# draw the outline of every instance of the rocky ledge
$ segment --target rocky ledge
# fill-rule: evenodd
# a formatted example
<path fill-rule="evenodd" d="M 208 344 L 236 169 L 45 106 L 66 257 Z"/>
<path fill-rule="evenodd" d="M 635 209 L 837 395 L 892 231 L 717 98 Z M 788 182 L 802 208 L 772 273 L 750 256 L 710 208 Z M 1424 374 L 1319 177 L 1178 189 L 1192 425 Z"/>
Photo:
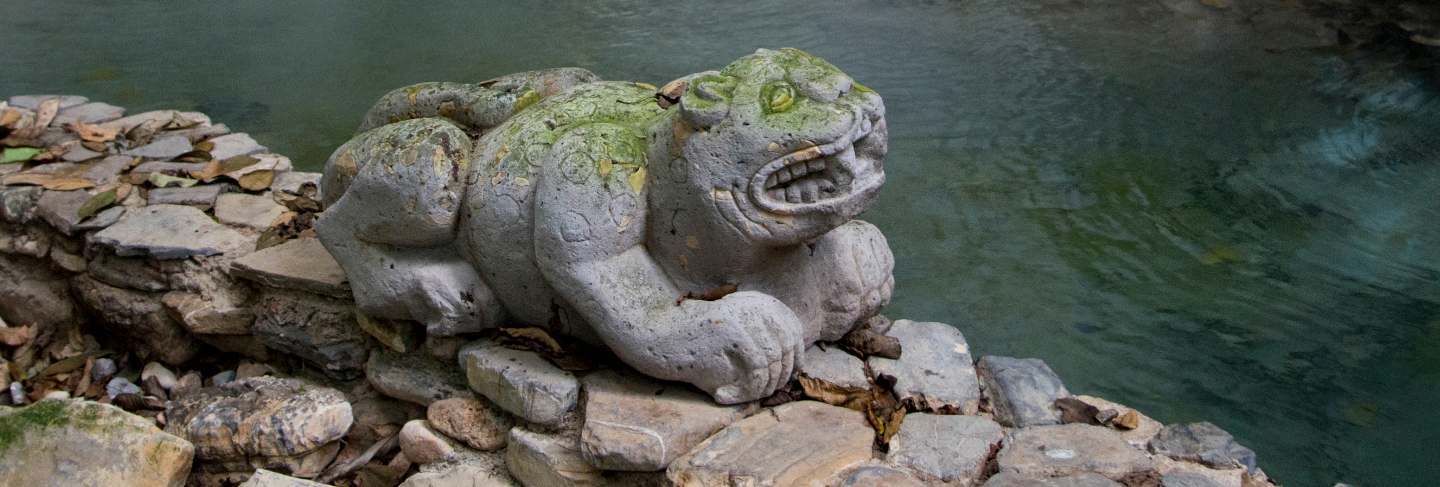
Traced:
<path fill-rule="evenodd" d="M 198 113 L 162 110 L 127 116 L 119 107 L 74 96 L 31 95 L 0 105 L 0 327 L 0 485 L 105 485 L 396 486 L 744 485 L 889 486 L 1274 486 L 1257 464 L 1255 454 L 1211 423 L 1164 425 L 1127 406 L 1071 392 L 1042 360 L 973 355 L 964 335 L 952 325 L 877 318 L 836 343 L 819 343 L 807 352 L 797 377 L 773 397 L 751 404 L 721 406 L 688 385 L 646 379 L 605 354 L 524 324 L 474 335 L 427 336 L 423 324 L 373 319 L 355 311 L 344 273 L 313 236 L 318 174 L 292 171 L 290 160 Z"/>

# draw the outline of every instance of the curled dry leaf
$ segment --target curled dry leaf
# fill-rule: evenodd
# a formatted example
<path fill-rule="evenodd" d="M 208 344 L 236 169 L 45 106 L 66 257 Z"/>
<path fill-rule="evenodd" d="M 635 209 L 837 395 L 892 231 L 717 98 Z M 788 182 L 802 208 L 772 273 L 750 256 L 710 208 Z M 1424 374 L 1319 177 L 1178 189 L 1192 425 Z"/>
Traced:
<path fill-rule="evenodd" d="M 262 191 L 268 189 L 274 181 L 275 173 L 270 170 L 264 170 L 247 173 L 239 177 L 237 181 L 242 188 L 249 191 Z"/>
<path fill-rule="evenodd" d="M 500 331 L 509 337 L 529 342 L 542 348 L 545 352 L 558 354 L 565 352 L 561 346 L 546 330 L 536 327 L 524 327 L 522 328 L 501 328 Z"/>
<path fill-rule="evenodd" d="M 16 135 L 22 138 L 33 138 L 43 133 L 55 117 L 58 112 L 60 102 L 60 98 L 49 98 L 40 103 L 37 109 L 35 118 L 29 126 L 21 128 L 15 131 Z"/>
<path fill-rule="evenodd" d="M 40 186 L 47 190 L 66 191 L 90 188 L 97 186 L 95 182 L 84 178 L 66 177 L 62 175 L 35 173 L 24 173 L 8 176 L 3 181 L 4 185 L 31 185 Z"/>
<path fill-rule="evenodd" d="M 173 158 L 174 161 L 179 162 L 207 162 L 213 159 L 209 152 L 201 150 L 192 150 Z"/>
<path fill-rule="evenodd" d="M 6 107 L 0 110 L 0 127 L 12 129 L 17 128 L 24 117 L 26 112 L 20 109 L 11 107 Z"/>
<path fill-rule="evenodd" d="M 79 136 L 82 141 L 100 143 L 107 142 L 115 139 L 118 135 L 118 128 L 109 127 L 77 121 L 67 125 L 68 129 Z"/>
<path fill-rule="evenodd" d="M 872 393 L 870 389 L 840 386 L 823 380 L 810 377 L 802 373 L 796 378 L 806 396 L 821 402 L 858 411 L 865 411 L 872 398 Z"/>
<path fill-rule="evenodd" d="M 130 142 L 130 147 L 137 147 L 145 145 L 152 141 L 156 134 L 162 130 L 168 121 L 156 119 L 148 120 L 129 129 L 125 135 Z"/>

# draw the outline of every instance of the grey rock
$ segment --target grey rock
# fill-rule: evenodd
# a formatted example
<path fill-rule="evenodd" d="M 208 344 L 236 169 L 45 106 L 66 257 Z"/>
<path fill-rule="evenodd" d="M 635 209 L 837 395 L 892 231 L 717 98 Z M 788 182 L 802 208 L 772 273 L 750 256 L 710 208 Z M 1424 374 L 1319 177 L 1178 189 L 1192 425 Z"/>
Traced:
<path fill-rule="evenodd" d="M 682 384 L 660 382 L 641 376 L 609 370 L 587 375 L 583 381 L 585 396 L 584 416 L 585 420 L 581 433 L 581 453 L 593 465 L 604 470 L 635 471 L 662 471 L 677 457 L 689 451 L 716 431 L 744 417 L 752 408 L 741 406 L 722 406 L 714 403 L 706 396 Z"/>
<path fill-rule="evenodd" d="M 864 369 L 864 362 L 858 358 L 836 347 L 827 347 L 811 346 L 805 353 L 803 363 L 800 367 L 800 372 L 810 377 L 843 387 L 849 387 L 869 389 L 870 385 Z"/>
<path fill-rule="evenodd" d="M 1226 487 L 1225 485 L 1208 476 L 1194 472 L 1176 471 L 1172 471 L 1161 476 L 1161 487 Z"/>
<path fill-rule="evenodd" d="M 123 207 L 110 207 L 91 218 L 82 220 L 77 211 L 98 192 L 91 190 L 76 190 L 74 191 L 46 191 L 39 199 L 36 213 L 52 227 L 66 235 L 70 235 L 94 229 L 105 228 L 114 224 L 127 212 Z"/>
<path fill-rule="evenodd" d="M 208 164 L 204 162 L 195 162 L 191 163 L 181 162 L 157 161 L 150 161 L 139 164 L 131 170 L 131 174 L 148 174 L 157 172 L 164 173 L 168 175 L 187 175 L 193 171 L 203 171 Z"/>
<path fill-rule="evenodd" d="M 57 98 L 60 100 L 58 108 L 63 109 L 83 104 L 89 101 L 86 97 L 74 95 L 18 95 L 9 97 L 8 104 L 15 107 L 23 108 L 29 110 L 38 110 L 41 103 L 53 98 Z"/>
<path fill-rule="evenodd" d="M 123 108 L 100 102 L 90 102 L 59 110 L 51 125 L 60 126 L 76 122 L 95 123 L 105 122 L 119 118 L 125 113 Z"/>
<path fill-rule="evenodd" d="M 38 259 L 44 259 L 48 254 L 52 244 L 53 232 L 34 226 L 26 225 L 0 233 L 0 254 L 12 254 L 18 257 L 28 257 Z"/>
<path fill-rule="evenodd" d="M 155 296 L 147 293 L 111 286 L 82 274 L 71 279 L 71 289 L 80 305 L 87 310 L 114 336 L 126 338 L 141 357 L 174 365 L 182 364 L 192 358 L 197 351 L 197 345 L 181 324 L 174 320 Z"/>
<path fill-rule="evenodd" d="M 204 388 L 191 395 L 171 401 L 166 411 L 167 432 L 187 439 L 195 445 L 196 458 L 202 460 L 235 460 L 252 457 L 296 456 L 324 447 L 341 438 L 353 423 L 351 406 L 339 391 L 293 379 L 259 376 L 231 382 L 217 387 Z"/>
<path fill-rule="evenodd" d="M 104 153 L 93 151 L 82 146 L 72 146 L 61 157 L 62 160 L 68 162 L 79 162 L 88 160 L 103 156 Z"/>
<path fill-rule="evenodd" d="M 151 189 L 148 193 L 147 201 L 148 205 L 180 205 L 193 207 L 203 211 L 211 209 L 221 194 L 229 191 L 229 185 L 223 184 L 209 184 L 190 187 L 172 187 Z"/>
<path fill-rule="evenodd" d="M 627 365 L 654 378 L 691 383 L 721 403 L 734 404 L 765 398 L 789 380 L 810 342 L 838 339 L 890 300 L 894 259 L 879 230 L 854 218 L 873 202 L 882 184 L 886 134 L 882 99 L 870 90 L 850 90 L 850 77 L 811 55 L 795 50 L 760 50 L 733 63 L 726 71 L 744 96 L 720 103 L 679 88 L 716 72 L 697 73 L 670 84 L 678 109 L 631 101 L 652 98 L 654 90 L 621 83 L 598 83 L 580 69 L 522 73 L 482 84 L 424 83 L 386 93 L 366 115 L 363 131 L 332 153 L 321 184 L 327 209 L 315 230 L 349 275 L 358 307 L 368 316 L 417 321 L 448 333 L 486 330 L 505 320 L 540 324 L 560 315 L 559 332 L 606 345 Z M 788 66 L 805 65 L 819 92 L 847 94 L 804 106 L 807 133 L 798 133 L 756 110 L 729 110 L 730 104 L 757 106 L 758 88 L 784 79 Z M 746 288 L 715 300 L 679 298 L 717 289 L 730 281 Z M 551 99 L 517 113 L 515 95 Z M 548 133 L 566 133 L 563 141 L 536 138 Z M 486 133 L 472 144 L 467 129 Z M 631 162 L 654 156 L 643 170 Z M 466 161 L 504 161 L 487 167 Z M 819 181 L 843 173 L 846 181 Z M 615 148 L 611 140 L 637 141 Z M 805 145 L 802 140 L 825 141 L 823 146 Z M 828 163 L 845 167 L 822 172 Z M 503 122 L 510 130 L 489 130 Z"/>
<path fill-rule="evenodd" d="M 245 250 L 253 241 L 229 228 L 215 222 L 201 211 L 193 207 L 177 205 L 153 205 L 128 211 L 117 223 L 92 235 L 92 242 L 113 248 L 118 256 L 147 256 L 162 260 L 214 255 Z"/>
<path fill-rule="evenodd" d="M 286 211 L 286 208 L 274 202 L 272 198 L 265 196 L 236 193 L 220 194 L 215 202 L 215 216 L 222 223 L 260 230 L 268 229 L 274 220 Z"/>
<path fill-rule="evenodd" d="M 510 349 L 489 341 L 480 341 L 464 346 L 460 352 L 460 361 L 471 389 L 489 399 L 503 409 L 528 421 L 548 425 L 558 424 L 577 405 L 580 385 L 574 375 L 557 367 L 533 352 Z"/>
<path fill-rule="evenodd" d="M 8 389 L 8 394 L 9 404 L 16 405 L 23 405 L 29 402 L 27 399 L 26 392 L 22 383 L 18 381 L 14 381 L 9 384 Z"/>
<path fill-rule="evenodd" d="M 162 364 L 155 362 L 151 362 L 146 364 L 142 370 L 141 377 L 142 382 L 148 381 L 153 378 L 161 387 L 167 391 L 173 389 L 178 380 L 174 373 Z"/>
<path fill-rule="evenodd" d="M 185 129 L 172 130 L 165 132 L 168 134 L 181 136 L 185 137 L 193 143 L 197 142 L 210 138 L 230 133 L 229 127 L 223 124 L 202 125 Z"/>
<path fill-rule="evenodd" d="M 318 240 L 311 238 L 299 238 L 243 256 L 232 263 L 232 272 L 238 276 L 276 289 L 291 289 L 316 293 L 341 298 L 350 298 L 350 292 L 344 271 Z"/>
<path fill-rule="evenodd" d="M 92 381 L 97 382 L 102 381 L 118 372 L 118 368 L 113 360 L 109 358 L 102 357 L 96 359 L 91 371 L 92 377 Z"/>
<path fill-rule="evenodd" d="M 66 251 L 62 246 L 55 246 L 50 249 L 49 255 L 52 262 L 60 268 L 68 272 L 75 273 L 83 272 L 88 268 L 88 262 L 84 256 Z M 117 221 L 119 216 L 116 216 Z"/>
<path fill-rule="evenodd" d="M 375 350 L 365 366 L 365 375 L 370 384 L 378 391 L 387 396 L 425 406 L 443 399 L 473 397 L 473 393 L 467 388 L 464 375 L 456 368 L 439 362 L 424 354 L 416 353 L 405 355 L 385 350 Z"/>
<path fill-rule="evenodd" d="M 399 446 L 409 460 L 422 464 L 427 464 L 441 462 L 454 458 L 457 454 L 455 449 L 444 436 L 436 432 L 429 426 L 426 420 L 418 419 L 406 422 L 399 434 Z"/>
<path fill-rule="evenodd" d="M 83 315 L 77 307 L 66 275 L 50 268 L 44 261 L 22 256 L 0 254 L 0 291 L 0 320 L 17 326 L 24 325 L 35 326 L 35 336 L 33 340 L 39 351 L 51 342 L 51 337 L 65 332 L 84 321 Z"/>
<path fill-rule="evenodd" d="M 261 468 L 255 471 L 253 475 L 237 487 L 326 487 L 326 485 L 308 480 L 292 477 Z"/>
<path fill-rule="evenodd" d="M 1178 424 L 1165 426 L 1150 442 L 1149 447 L 1150 451 L 1176 459 L 1200 463 L 1211 467 L 1224 469 L 1242 467 L 1253 472 L 1258 468 L 1254 451 L 1237 443 L 1231 434 L 1209 422 Z"/>
<path fill-rule="evenodd" d="M 0 187 L 0 219 L 12 223 L 27 223 L 34 218 L 36 208 L 43 192 L 43 188 L 36 186 L 15 186 L 11 187 Z"/>
<path fill-rule="evenodd" d="M 142 291 L 164 291 L 170 288 L 169 276 L 158 268 L 152 260 L 139 257 L 119 257 L 109 252 L 96 252 L 91 255 L 87 267 L 91 277 L 103 283 L 121 288 Z"/>
<path fill-rule="evenodd" d="M 547 487 L 588 486 L 602 483 L 601 471 L 586 462 L 579 452 L 579 444 L 574 437 L 553 435 L 528 431 L 520 427 L 515 427 L 510 432 L 505 453 L 505 463 L 511 475 L 524 486 Z"/>
<path fill-rule="evenodd" d="M 987 393 L 997 421 L 1006 426 L 1021 427 L 1056 424 L 1061 424 L 1060 411 L 1053 405 L 1056 400 L 1070 395 L 1060 378 L 1040 359 L 1024 359 L 996 356 L 983 356 L 977 364 L 978 373 Z"/>
<path fill-rule="evenodd" d="M 157 137 L 145 145 L 121 152 L 126 155 L 140 157 L 153 160 L 167 160 L 186 153 L 193 149 L 189 140 L 182 136 L 168 135 Z"/>
<path fill-rule="evenodd" d="M 233 370 L 227 370 L 218 373 L 211 377 L 211 384 L 216 387 L 222 386 L 230 383 L 236 381 L 236 372 Z"/>
<path fill-rule="evenodd" d="M 1154 465 L 1144 452 L 1132 447 L 1117 434 L 1105 427 L 1075 423 L 1064 425 L 1038 426 L 1019 429 L 1013 432 L 1010 440 L 999 453 L 997 460 L 1001 472 L 1011 472 L 1031 477 L 1055 477 L 1094 472 L 1111 479 L 1118 479 L 1130 473 L 1152 470 Z"/>
<path fill-rule="evenodd" d="M 896 392 L 901 398 L 914 397 L 921 398 L 933 408 L 948 407 L 963 411 L 969 402 L 979 403 L 979 385 L 968 344 L 959 329 L 942 323 L 896 320 L 888 334 L 900 340 L 903 352 L 899 361 L 871 356 L 869 363 L 874 374 L 887 374 L 897 377 Z"/>
<path fill-rule="evenodd" d="M 233 133 L 208 139 L 207 142 L 213 144 L 213 148 L 209 151 L 212 157 L 217 160 L 222 160 L 237 156 L 253 154 L 267 150 L 267 148 L 261 145 L 245 133 Z"/>
<path fill-rule="evenodd" d="M 345 302 L 319 296 L 300 293 L 274 291 L 264 293 L 252 307 L 257 316 L 251 331 L 270 348 L 297 356 L 318 367 L 330 377 L 347 380 L 361 376 L 371 347 L 366 334 L 357 326 L 353 307 Z"/>
<path fill-rule="evenodd" d="M 667 470 L 667 477 L 677 485 L 828 485 L 838 482 L 838 475 L 849 467 L 870 460 L 874 433 L 860 412 L 812 401 L 791 402 L 731 424 L 673 462 Z"/>
<path fill-rule="evenodd" d="M 301 186 L 307 183 L 314 184 L 318 187 L 322 176 L 320 173 L 295 171 L 285 171 L 277 174 L 270 188 L 276 192 L 280 192 L 299 193 Z"/>
<path fill-rule="evenodd" d="M 117 407 L 88 401 L 49 399 L 23 409 L 0 408 L 0 431 L 14 432 L 0 448 L 0 486 L 106 486 L 133 485 L 179 487 L 184 485 L 192 465 L 194 447 L 184 440 L 156 429 L 152 421 L 128 413 Z"/>
<path fill-rule="evenodd" d="M 508 416 L 483 398 L 451 398 L 432 402 L 427 409 L 426 416 L 429 426 L 449 437 L 465 443 L 469 447 L 482 451 L 493 451 L 505 446 L 507 435 L 514 422 Z"/>
<path fill-rule="evenodd" d="M 968 486 L 973 484 L 985 474 L 987 461 L 999 448 L 1004 435 L 1001 426 L 994 421 L 979 416 L 941 415 L 917 413 L 907 415 L 897 435 L 892 438 L 890 451 L 887 458 L 890 462 L 908 467 L 921 474 L 924 479 L 944 485 Z"/>
<path fill-rule="evenodd" d="M 106 396 L 112 400 L 117 396 L 123 394 L 142 394 L 142 388 L 123 377 L 115 377 L 108 382 L 105 387 Z"/>
<path fill-rule="evenodd" d="M 1145 450 L 1149 442 L 1163 427 L 1161 423 L 1138 411 L 1121 404 L 1097 397 L 1085 395 L 1074 397 L 1103 411 L 1114 410 L 1117 418 L 1130 412 L 1135 413 L 1138 425 L 1135 429 L 1127 430 L 1118 430 L 1122 437 L 1132 445 Z M 1112 418 L 1112 422 L 1116 419 Z"/>
<path fill-rule="evenodd" d="M 1122 487 L 1122 485 L 1103 476 L 1092 473 L 1083 473 L 1070 476 L 1058 477 L 1026 476 L 1010 472 L 1000 472 L 989 479 L 982 487 Z"/>
<path fill-rule="evenodd" d="M 418 473 L 407 478 L 399 487 L 515 487 L 517 486 L 502 474 L 497 474 L 488 469 L 473 465 L 462 463 L 451 467 L 436 471 Z"/>
<path fill-rule="evenodd" d="M 886 465 L 865 465 L 851 469 L 843 475 L 836 487 L 923 487 L 923 483 L 907 472 Z"/>
<path fill-rule="evenodd" d="M 180 291 L 172 291 L 162 296 L 161 301 L 174 319 L 182 323 L 189 332 L 199 335 L 249 335 L 255 318 L 254 312 L 247 306 L 236 306 L 198 294 Z"/>

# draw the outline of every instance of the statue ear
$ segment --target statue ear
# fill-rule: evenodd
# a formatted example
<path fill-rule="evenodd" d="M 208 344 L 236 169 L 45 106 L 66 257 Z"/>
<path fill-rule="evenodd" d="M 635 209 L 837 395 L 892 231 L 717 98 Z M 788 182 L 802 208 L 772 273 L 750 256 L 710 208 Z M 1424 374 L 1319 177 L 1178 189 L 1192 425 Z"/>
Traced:
<path fill-rule="evenodd" d="M 668 108 L 673 105 L 678 105 L 682 116 L 690 125 L 699 128 L 707 128 L 724 119 L 728 114 L 732 96 L 738 79 L 713 71 L 709 71 L 688 76 L 668 83 L 657 92 L 657 101 L 662 108 Z"/>

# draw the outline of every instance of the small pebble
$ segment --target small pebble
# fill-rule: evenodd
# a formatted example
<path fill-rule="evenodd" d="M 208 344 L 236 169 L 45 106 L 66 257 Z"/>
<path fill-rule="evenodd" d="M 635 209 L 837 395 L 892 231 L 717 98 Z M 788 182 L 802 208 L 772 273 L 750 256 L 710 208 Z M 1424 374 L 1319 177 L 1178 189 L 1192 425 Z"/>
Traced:
<path fill-rule="evenodd" d="M 273 375 L 274 369 L 268 365 L 256 363 L 248 361 L 243 361 L 237 366 L 236 373 L 236 379 L 242 379 L 265 375 Z"/>
<path fill-rule="evenodd" d="M 399 444 L 405 456 L 416 463 L 426 464 L 444 461 L 454 456 L 456 452 L 448 442 L 430 428 L 426 420 L 416 419 L 406 423 L 399 433 Z"/>
<path fill-rule="evenodd" d="M 175 387 L 171 392 L 171 398 L 177 398 L 183 397 L 196 391 L 202 387 L 203 379 L 199 372 L 195 371 L 191 371 L 182 376 L 178 379 Z"/>
<path fill-rule="evenodd" d="M 26 404 L 27 402 L 26 394 L 23 385 L 17 381 L 11 383 L 9 387 L 9 393 L 11 404 L 17 406 Z"/>
<path fill-rule="evenodd" d="M 114 375 L 118 370 L 114 361 L 109 358 L 97 358 L 91 370 L 92 380 L 97 382 L 102 381 Z"/>
<path fill-rule="evenodd" d="M 44 397 L 44 399 L 54 399 L 65 400 L 70 398 L 70 395 L 67 391 L 59 390 L 48 392 Z"/>
<path fill-rule="evenodd" d="M 212 384 L 215 386 L 220 386 L 235 380 L 236 376 L 236 372 L 232 370 L 227 370 L 214 375 L 211 379 Z"/>
<path fill-rule="evenodd" d="M 121 394 L 140 394 L 143 392 L 141 388 L 123 377 L 115 377 L 108 382 L 105 388 L 107 397 L 113 401 L 115 397 Z"/>
<path fill-rule="evenodd" d="M 168 391 L 175 386 L 177 379 L 174 373 L 163 365 L 157 362 L 150 362 L 143 369 L 141 375 L 141 382 L 145 381 L 153 377 L 159 384 L 163 388 Z"/>

